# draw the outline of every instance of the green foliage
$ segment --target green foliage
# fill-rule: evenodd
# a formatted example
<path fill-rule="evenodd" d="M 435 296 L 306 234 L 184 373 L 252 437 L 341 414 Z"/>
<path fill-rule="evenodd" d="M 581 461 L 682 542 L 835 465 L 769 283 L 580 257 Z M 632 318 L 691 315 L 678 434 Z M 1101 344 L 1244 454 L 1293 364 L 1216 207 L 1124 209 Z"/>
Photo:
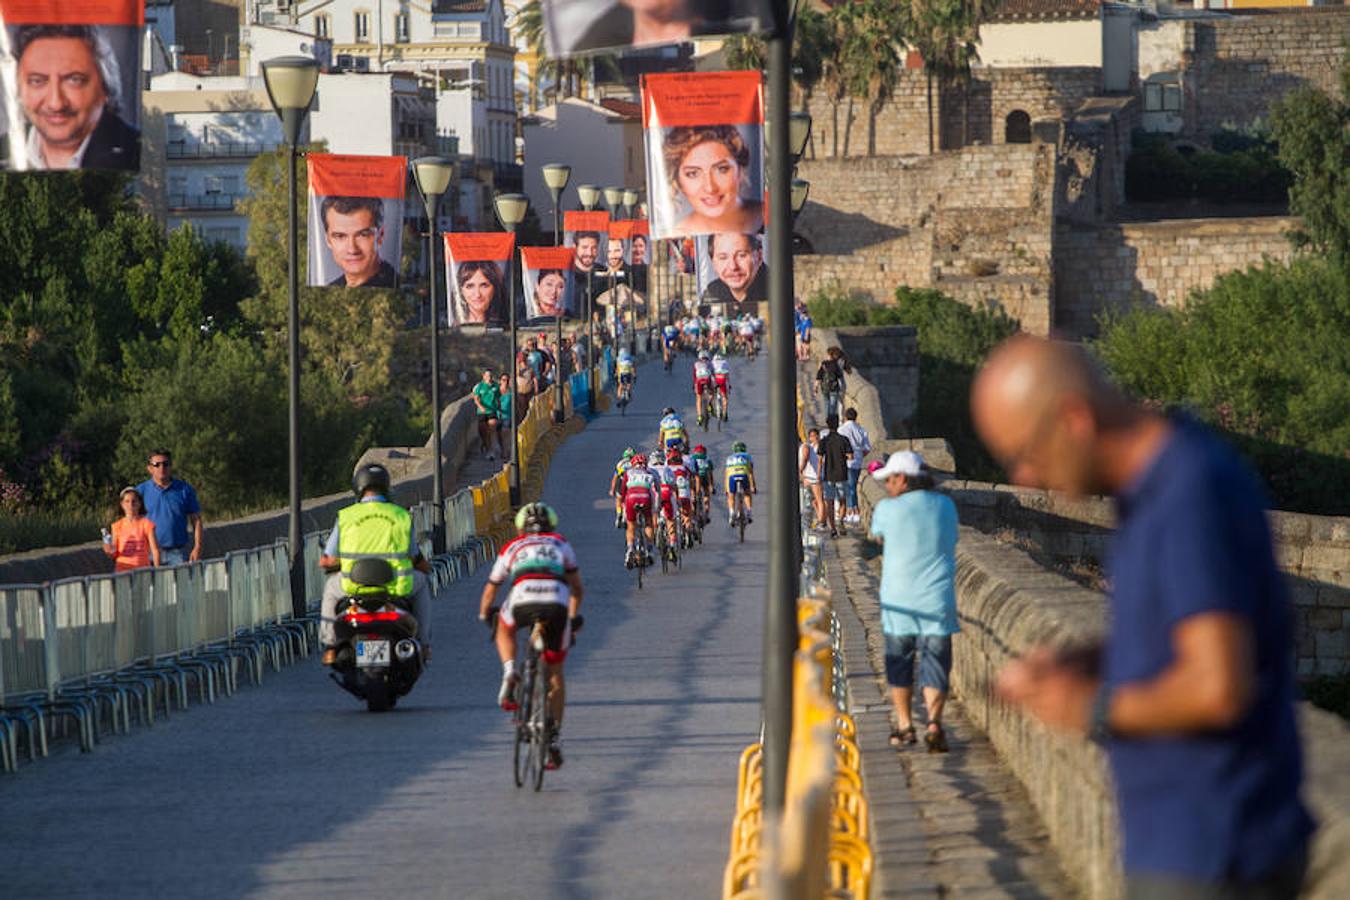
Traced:
<path fill-rule="evenodd" d="M 1273 263 L 1220 277 L 1210 289 L 1193 294 L 1182 310 L 1137 310 L 1106 320 L 1094 349 L 1116 379 L 1140 397 L 1161 405 L 1185 406 L 1202 419 L 1226 432 L 1265 477 L 1277 508 L 1321 514 L 1345 514 L 1350 508 L 1350 339 L 1350 276 L 1344 268 L 1325 258 L 1301 258 L 1288 265 Z"/>
<path fill-rule="evenodd" d="M 835 285 L 811 295 L 807 304 L 815 325 L 820 327 L 911 325 L 917 328 L 920 369 L 918 408 L 912 424 L 917 434 L 942 436 L 951 443 L 960 473 L 967 477 L 984 480 L 1003 480 L 1003 474 L 974 433 L 969 412 L 969 393 L 976 371 L 995 346 L 1018 331 L 1019 323 L 994 306 L 976 310 L 932 289 L 897 288 L 895 306 L 876 305 L 850 297 Z"/>
<path fill-rule="evenodd" d="M 1331 255 L 1343 266 L 1350 266 L 1350 49 L 1343 55 L 1340 73 L 1340 97 L 1336 98 L 1312 88 L 1299 88 L 1274 107 L 1272 115 L 1273 131 L 1279 143 L 1279 159 L 1294 175 L 1295 181 L 1290 193 L 1291 211 L 1303 218 L 1303 228 L 1297 235 L 1299 241 Z"/>
<path fill-rule="evenodd" d="M 1137 134 L 1126 167 L 1126 193 L 1129 200 L 1137 202 L 1201 199 L 1214 203 L 1281 203 L 1287 199 L 1292 181 L 1291 173 L 1281 164 L 1274 141 L 1264 136 L 1221 132 L 1214 142 L 1214 150 L 1197 150 L 1184 155 L 1163 136 Z"/>

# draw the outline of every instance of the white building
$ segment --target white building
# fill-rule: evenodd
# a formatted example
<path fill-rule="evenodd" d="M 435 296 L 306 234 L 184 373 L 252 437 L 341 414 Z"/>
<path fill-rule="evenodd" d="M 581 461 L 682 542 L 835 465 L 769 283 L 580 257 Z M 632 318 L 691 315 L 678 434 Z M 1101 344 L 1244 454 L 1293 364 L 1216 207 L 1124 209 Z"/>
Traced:
<path fill-rule="evenodd" d="M 436 103 L 432 88 L 420 86 L 417 77 L 408 73 L 324 73 L 319 76 L 316 102 L 310 114 L 310 128 L 313 141 L 325 141 L 329 152 L 364 155 L 403 155 L 410 159 L 434 152 L 450 152 L 450 146 L 439 140 L 436 131 Z"/>
<path fill-rule="evenodd" d="M 284 56 L 303 56 L 313 58 L 324 71 L 333 66 L 333 41 L 293 29 L 253 23 L 242 25 L 240 29 L 240 73 L 249 76 L 262 76 L 261 64 L 269 59 Z"/>
<path fill-rule="evenodd" d="M 546 231 L 551 227 L 553 209 L 552 196 L 542 178 L 541 165 L 554 162 L 569 164 L 573 168 L 568 187 L 562 198 L 562 209 L 580 209 L 575 187 L 586 183 L 642 189 L 646 182 L 640 110 L 639 104 L 617 100 L 608 100 L 599 105 L 576 97 L 540 109 L 536 115 L 521 119 L 524 142 L 524 190 Z"/>

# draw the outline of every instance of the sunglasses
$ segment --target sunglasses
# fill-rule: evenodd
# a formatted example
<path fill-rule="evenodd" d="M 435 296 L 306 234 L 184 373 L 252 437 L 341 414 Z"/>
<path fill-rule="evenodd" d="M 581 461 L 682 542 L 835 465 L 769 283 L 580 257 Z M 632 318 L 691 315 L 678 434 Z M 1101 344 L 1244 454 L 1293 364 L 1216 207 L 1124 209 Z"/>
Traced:
<path fill-rule="evenodd" d="M 152 468 L 157 468 L 170 467 L 172 464 L 168 461 L 162 461 L 158 462 L 152 462 L 148 465 Z"/>

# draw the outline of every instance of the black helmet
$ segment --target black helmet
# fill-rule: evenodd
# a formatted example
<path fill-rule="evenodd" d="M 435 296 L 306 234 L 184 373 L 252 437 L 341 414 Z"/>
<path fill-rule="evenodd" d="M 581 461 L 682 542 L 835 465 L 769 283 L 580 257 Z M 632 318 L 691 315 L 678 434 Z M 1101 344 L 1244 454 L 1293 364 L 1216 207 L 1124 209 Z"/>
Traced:
<path fill-rule="evenodd" d="M 558 521 L 557 515 L 551 507 L 541 502 L 534 502 L 521 507 L 515 518 L 515 525 L 518 531 L 535 533 L 556 531 Z"/>
<path fill-rule="evenodd" d="M 675 414 L 675 408 L 668 406 L 663 409 L 662 414 L 663 416 L 667 416 Z"/>
<path fill-rule="evenodd" d="M 359 467 L 353 477 L 353 490 L 358 498 L 362 496 L 368 491 L 374 490 L 379 493 L 387 495 L 390 488 L 390 475 L 385 467 L 377 463 L 373 463 Z"/>

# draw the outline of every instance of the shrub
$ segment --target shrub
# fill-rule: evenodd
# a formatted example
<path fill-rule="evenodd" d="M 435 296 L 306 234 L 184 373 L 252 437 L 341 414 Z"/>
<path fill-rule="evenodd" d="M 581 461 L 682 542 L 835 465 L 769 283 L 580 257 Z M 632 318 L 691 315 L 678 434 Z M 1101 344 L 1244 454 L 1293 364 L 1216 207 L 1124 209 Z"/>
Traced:
<path fill-rule="evenodd" d="M 1137 310 L 1104 320 L 1101 336 L 1093 347 L 1115 378 L 1138 396 L 1163 405 L 1184 407 L 1227 434 L 1263 475 L 1278 508 L 1321 514 L 1345 514 L 1350 508 L 1350 340 L 1350 275 L 1327 259 L 1301 258 L 1288 265 L 1273 263 L 1220 277 L 1210 289 L 1194 293 L 1183 310 Z"/>
<path fill-rule="evenodd" d="M 1129 200 L 1137 202 L 1201 199 L 1214 203 L 1278 203 L 1287 201 L 1292 177 L 1277 157 L 1275 144 L 1262 134 L 1223 132 L 1215 137 L 1213 150 L 1197 150 L 1184 154 L 1162 137 L 1153 135 L 1136 135 L 1132 152 L 1126 163 L 1126 195 Z"/>

